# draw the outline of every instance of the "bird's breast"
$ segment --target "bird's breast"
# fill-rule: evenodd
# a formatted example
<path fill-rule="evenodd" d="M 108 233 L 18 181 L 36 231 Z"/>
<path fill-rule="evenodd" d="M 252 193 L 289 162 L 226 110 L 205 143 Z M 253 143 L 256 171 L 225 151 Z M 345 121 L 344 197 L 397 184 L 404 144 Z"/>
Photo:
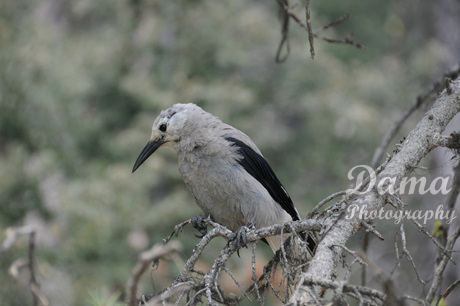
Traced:
<path fill-rule="evenodd" d="M 233 231 L 244 225 L 251 223 L 259 227 L 270 225 L 290 220 L 290 218 L 272 198 L 263 186 L 243 169 L 235 160 L 212 156 L 198 158 L 197 156 L 189 156 L 179 160 L 179 169 L 185 183 L 195 199 L 199 207 L 207 214 L 211 215 L 215 221 L 227 227 Z"/>

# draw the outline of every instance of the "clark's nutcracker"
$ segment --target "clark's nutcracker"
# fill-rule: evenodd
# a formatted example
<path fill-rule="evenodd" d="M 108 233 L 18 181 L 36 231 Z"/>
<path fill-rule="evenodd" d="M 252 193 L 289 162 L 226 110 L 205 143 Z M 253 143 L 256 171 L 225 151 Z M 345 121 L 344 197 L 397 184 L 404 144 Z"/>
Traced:
<path fill-rule="evenodd" d="M 299 215 L 289 195 L 255 144 L 246 134 L 223 122 L 218 118 L 192 103 L 186 104 L 176 104 L 161 112 L 153 124 L 150 140 L 141 152 L 134 165 L 133 172 L 153 153 L 161 146 L 172 146 L 177 152 L 178 156 L 179 170 L 187 186 L 199 207 L 215 221 L 234 231 L 250 224 L 258 228 L 269 226 L 293 220 L 300 220 Z M 273 251 L 280 249 L 280 237 L 271 237 L 266 239 Z M 309 236 L 309 249 L 314 249 L 314 243 Z"/>

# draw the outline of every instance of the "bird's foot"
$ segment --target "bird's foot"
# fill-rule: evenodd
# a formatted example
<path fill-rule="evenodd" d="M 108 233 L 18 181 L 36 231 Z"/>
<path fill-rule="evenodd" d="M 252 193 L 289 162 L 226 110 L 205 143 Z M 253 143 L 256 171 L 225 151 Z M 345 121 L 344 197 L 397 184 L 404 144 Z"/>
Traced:
<path fill-rule="evenodd" d="M 192 226 L 199 231 L 200 235 L 195 235 L 196 237 L 201 239 L 202 238 L 207 234 L 207 221 L 208 217 L 203 215 L 198 215 L 192 218 Z"/>
<path fill-rule="evenodd" d="M 247 247 L 247 232 L 250 230 L 255 228 L 254 224 L 250 223 L 245 226 L 240 227 L 239 229 L 235 231 L 231 237 L 229 238 L 229 242 L 230 242 L 234 241 L 236 245 L 237 249 L 237 253 L 238 257 L 240 257 L 239 252 L 240 248 L 245 247 Z"/>

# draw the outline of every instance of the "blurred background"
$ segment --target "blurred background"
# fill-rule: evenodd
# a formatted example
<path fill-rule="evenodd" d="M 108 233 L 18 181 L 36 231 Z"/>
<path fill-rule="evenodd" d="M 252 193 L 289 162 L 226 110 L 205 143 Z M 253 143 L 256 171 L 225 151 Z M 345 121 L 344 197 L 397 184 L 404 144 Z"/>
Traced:
<path fill-rule="evenodd" d="M 310 59 L 307 33 L 291 21 L 291 53 L 285 63 L 277 64 L 274 60 L 281 33 L 276 1 L 148 0 L 40 0 L 0 1 L 0 239 L 4 240 L 8 228 L 31 224 L 37 228 L 37 262 L 41 287 L 52 305 L 106 305 L 124 300 L 126 283 L 139 253 L 168 235 L 176 224 L 200 213 L 180 178 L 173 149 L 160 150 L 134 174 L 130 174 L 133 164 L 150 135 L 151 124 L 161 110 L 177 102 L 193 102 L 247 133 L 258 145 L 289 192 L 302 217 L 319 201 L 334 192 L 348 188 L 347 171 L 357 164 L 368 164 L 383 134 L 415 98 L 460 58 L 460 3 L 454 0 L 428 1 L 313 1 L 312 24 L 315 29 L 345 14 L 350 14 L 350 19 L 324 33 L 327 37 L 344 38 L 351 32 L 355 40 L 365 45 L 364 49 L 315 40 L 316 58 Z M 24 236 L 9 250 L 0 254 L 0 305 L 29 305 L 31 300 L 26 274 L 16 282 L 7 271 L 14 260 L 27 255 L 27 240 Z M 179 271 L 181 262 L 179 258 L 143 277 L 140 293 L 149 293 L 165 287 Z M 391 271 L 394 261 L 394 251 L 377 240 L 369 256 Z M 188 258 L 198 239 L 194 237 L 195 230 L 189 230 L 175 238 L 183 244 L 182 260 Z M 431 273 L 435 247 L 425 240 L 423 256 L 414 259 Z M 445 153 L 439 153 L 442 163 L 429 162 L 418 174 L 453 165 Z M 210 246 L 199 264 L 205 268 L 225 242 L 217 241 Z M 237 275 L 244 277 L 250 251 L 242 250 L 242 259 L 232 260 Z M 412 294 L 413 271 L 402 268 L 402 290 Z M 271 257 L 269 248 L 258 245 L 261 265 Z M 396 142 L 418 121 L 421 111 L 404 128 Z M 303 9 L 298 5 L 295 12 L 303 18 Z M 415 253 L 420 246 L 414 243 L 409 245 Z M 387 245 L 394 245 L 391 235 Z M 409 203 L 418 206 L 420 199 Z"/>

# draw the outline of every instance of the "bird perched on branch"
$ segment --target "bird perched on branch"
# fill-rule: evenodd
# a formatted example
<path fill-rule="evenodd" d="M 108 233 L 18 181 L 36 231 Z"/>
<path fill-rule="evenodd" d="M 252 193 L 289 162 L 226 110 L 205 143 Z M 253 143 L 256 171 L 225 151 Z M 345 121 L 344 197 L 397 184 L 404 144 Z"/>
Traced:
<path fill-rule="evenodd" d="M 176 104 L 160 113 L 154 122 L 150 139 L 135 162 L 133 172 L 152 154 L 161 146 L 172 146 L 178 154 L 179 170 L 187 186 L 199 207 L 215 221 L 234 231 L 249 225 L 259 228 L 294 220 L 300 220 L 299 215 L 289 195 L 253 141 L 245 134 L 239 130 L 223 122 L 218 118 L 192 103 L 186 104 Z M 273 251 L 280 249 L 280 237 L 270 237 L 266 239 Z M 309 237 L 309 249 L 314 250 L 314 241 Z"/>

